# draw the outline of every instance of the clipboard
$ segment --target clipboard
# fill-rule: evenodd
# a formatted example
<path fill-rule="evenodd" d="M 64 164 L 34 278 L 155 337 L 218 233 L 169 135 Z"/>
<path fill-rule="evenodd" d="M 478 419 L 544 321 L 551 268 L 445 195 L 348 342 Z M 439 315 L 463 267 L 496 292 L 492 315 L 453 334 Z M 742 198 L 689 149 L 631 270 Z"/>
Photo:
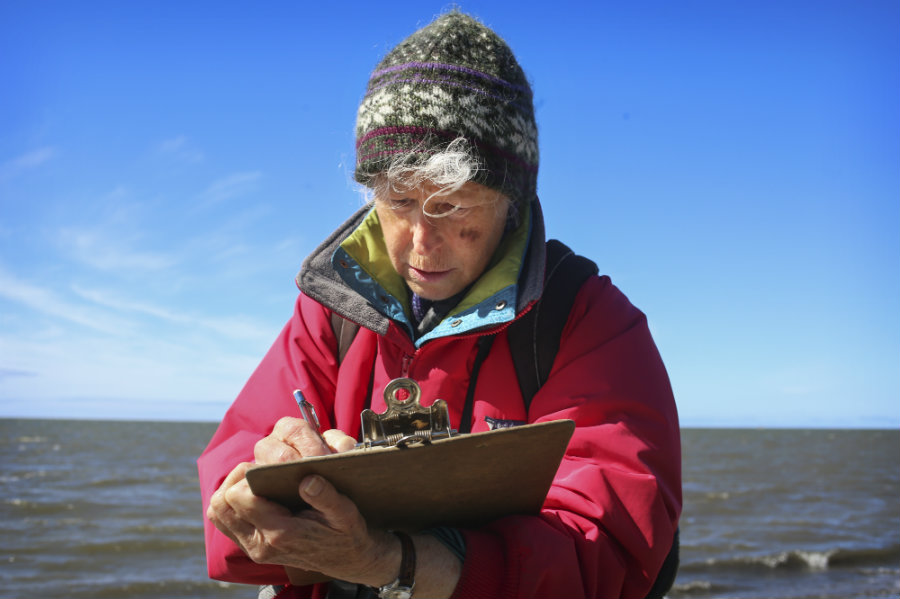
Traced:
<path fill-rule="evenodd" d="M 246 478 L 253 493 L 296 511 L 309 507 L 300 498 L 298 492 L 300 481 L 311 473 L 320 475 L 353 500 L 370 527 L 413 532 L 436 526 L 476 526 L 507 515 L 537 514 L 540 510 L 575 428 L 574 420 L 557 420 L 483 432 L 461 435 L 406 447 L 373 447 L 278 464 L 256 466 L 247 471 Z"/>

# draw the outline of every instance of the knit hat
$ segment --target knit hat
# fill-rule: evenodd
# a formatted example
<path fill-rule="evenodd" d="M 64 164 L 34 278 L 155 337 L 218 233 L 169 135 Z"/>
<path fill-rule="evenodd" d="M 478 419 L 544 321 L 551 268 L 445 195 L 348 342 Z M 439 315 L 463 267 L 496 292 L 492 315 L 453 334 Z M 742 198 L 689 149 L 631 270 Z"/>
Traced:
<path fill-rule="evenodd" d="M 356 145 L 357 159 L 355 177 L 360 183 L 370 184 L 372 176 L 384 171 L 400 153 L 414 164 L 424 163 L 431 155 L 460 136 L 468 141 L 469 150 L 478 160 L 480 169 L 473 180 L 501 192 L 521 206 L 535 198 L 538 161 L 537 131 L 530 86 L 510 48 L 497 34 L 471 17 L 454 10 L 414 33 L 388 53 L 372 74 L 357 116 Z"/>

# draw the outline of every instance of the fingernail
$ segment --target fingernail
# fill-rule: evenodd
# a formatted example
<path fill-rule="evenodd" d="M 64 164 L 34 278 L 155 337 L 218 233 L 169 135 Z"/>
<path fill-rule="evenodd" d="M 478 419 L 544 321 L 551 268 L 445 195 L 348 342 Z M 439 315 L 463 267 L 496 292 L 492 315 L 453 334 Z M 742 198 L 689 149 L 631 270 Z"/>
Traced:
<path fill-rule="evenodd" d="M 312 496 L 316 496 L 322 491 L 323 485 L 321 478 L 317 476 L 310 476 L 304 486 L 303 490 L 306 495 Z"/>

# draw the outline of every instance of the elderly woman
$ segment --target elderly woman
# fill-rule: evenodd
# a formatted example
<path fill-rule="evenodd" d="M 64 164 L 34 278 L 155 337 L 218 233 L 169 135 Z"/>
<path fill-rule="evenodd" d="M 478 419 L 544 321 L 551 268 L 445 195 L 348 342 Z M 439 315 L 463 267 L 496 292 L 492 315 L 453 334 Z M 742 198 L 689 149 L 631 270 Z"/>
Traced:
<path fill-rule="evenodd" d="M 356 179 L 372 191 L 373 202 L 354 215 L 306 259 L 297 280 L 300 291 L 293 316 L 235 401 L 198 463 L 206 516 L 206 542 L 210 577 L 269 586 L 280 597 L 364 596 L 368 592 L 384 597 L 644 597 L 650 590 L 672 544 L 681 508 L 679 428 L 668 378 L 642 315 L 604 276 L 589 276 L 573 299 L 550 375 L 527 405 L 519 388 L 508 336 L 510 324 L 534 308 L 544 292 L 546 256 L 543 222 L 536 191 L 538 147 L 530 86 L 509 47 L 494 32 L 468 16 L 453 11 L 410 36 L 387 55 L 373 73 L 358 114 Z M 360 434 L 360 411 L 386 409 L 379 390 L 398 376 L 418 381 L 424 405 L 437 398 L 446 399 L 454 428 L 474 431 L 564 418 L 576 421 L 576 429 L 540 514 L 502 518 L 478 528 L 438 528 L 407 535 L 370 528 L 353 503 L 319 475 L 302 480 L 297 494 L 312 507 L 296 514 L 252 494 L 243 475 L 251 463 L 268 464 L 350 449 Z M 324 442 L 299 415 L 290 393 L 297 387 L 316 408 L 325 431 Z M 339 355 L 339 321 L 359 328 L 345 355 Z M 304 586 L 302 571 L 321 572 L 334 581 Z"/>

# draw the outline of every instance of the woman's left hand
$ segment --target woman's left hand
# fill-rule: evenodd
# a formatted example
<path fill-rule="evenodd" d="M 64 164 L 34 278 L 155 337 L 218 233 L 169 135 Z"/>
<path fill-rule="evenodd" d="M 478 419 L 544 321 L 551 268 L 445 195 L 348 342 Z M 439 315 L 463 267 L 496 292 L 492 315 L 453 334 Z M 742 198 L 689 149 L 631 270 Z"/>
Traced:
<path fill-rule="evenodd" d="M 252 464 L 242 463 L 232 471 L 211 499 L 207 515 L 217 528 L 234 541 L 254 562 L 281 565 L 319 572 L 341 580 L 377 586 L 389 583 L 399 570 L 399 541 L 394 535 L 381 531 L 370 531 L 355 504 L 319 475 L 303 478 L 298 489 L 299 496 L 312 507 L 293 515 L 287 508 L 253 494 L 245 478 L 246 471 Z"/>

